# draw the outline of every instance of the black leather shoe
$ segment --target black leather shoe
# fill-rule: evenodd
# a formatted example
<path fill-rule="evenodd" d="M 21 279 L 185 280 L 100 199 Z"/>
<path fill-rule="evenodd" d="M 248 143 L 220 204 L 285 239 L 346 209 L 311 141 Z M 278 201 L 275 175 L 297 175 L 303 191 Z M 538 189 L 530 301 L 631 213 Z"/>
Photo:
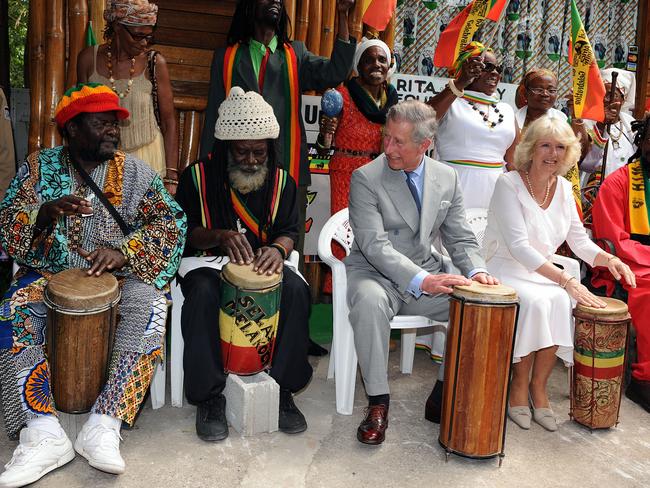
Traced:
<path fill-rule="evenodd" d="M 328 354 L 328 350 L 324 348 L 311 339 L 309 339 L 308 355 L 311 356 L 319 357 L 324 356 Z"/>
<path fill-rule="evenodd" d="M 631 400 L 643 408 L 648 412 L 650 412 L 650 381 L 643 381 L 632 378 L 626 390 L 626 396 Z"/>
<path fill-rule="evenodd" d="M 294 402 L 292 392 L 286 389 L 280 389 L 279 414 L 279 430 L 287 434 L 296 434 L 305 431 L 307 428 L 307 423 L 304 416 L 297 407 Z"/>
<path fill-rule="evenodd" d="M 211 442 L 223 440 L 228 437 L 229 433 L 225 412 L 226 400 L 222 393 L 207 401 L 202 403 L 197 406 L 196 421 L 196 431 L 199 438 L 205 441 Z"/>
<path fill-rule="evenodd" d="M 434 423 L 439 424 L 441 419 L 442 397 L 444 382 L 437 380 L 431 393 L 428 398 L 426 402 L 425 409 L 425 419 Z"/>

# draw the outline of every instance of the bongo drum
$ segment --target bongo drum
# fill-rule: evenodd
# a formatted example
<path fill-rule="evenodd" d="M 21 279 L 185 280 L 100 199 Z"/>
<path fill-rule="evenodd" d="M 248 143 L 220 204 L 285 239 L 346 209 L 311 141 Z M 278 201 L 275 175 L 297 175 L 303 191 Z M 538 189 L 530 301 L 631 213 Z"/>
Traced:
<path fill-rule="evenodd" d="M 574 361 L 571 390 L 570 417 L 577 422 L 591 429 L 608 428 L 617 425 L 622 393 L 629 326 L 631 321 L 627 305 L 621 301 L 608 297 L 600 298 L 608 304 L 604 309 L 594 308 L 578 304 L 573 313 L 575 320 Z"/>
<path fill-rule="evenodd" d="M 225 372 L 241 375 L 252 375 L 269 368 L 273 354 L 278 325 L 281 294 L 282 274 L 260 275 L 253 271 L 253 265 L 238 265 L 231 262 L 225 265 L 222 271 L 221 301 L 219 316 L 219 323 L 222 355 Z"/>
<path fill-rule="evenodd" d="M 468 286 L 456 286 L 450 298 L 450 314 L 445 357 L 445 367 L 439 442 L 445 448 L 447 460 L 451 453 L 473 458 L 487 458 L 499 455 L 499 466 L 504 455 L 507 403 L 509 388 L 509 380 L 519 306 L 515 289 L 502 285 L 485 285 L 475 282 Z"/>
<path fill-rule="evenodd" d="M 47 346 L 53 394 L 57 409 L 67 413 L 83 413 L 89 411 L 99 395 L 106 381 L 111 357 L 116 325 L 117 305 L 120 299 L 120 292 L 116 278 L 109 273 L 104 273 L 99 277 L 87 275 L 87 270 L 77 269 L 69 269 L 54 275 L 47 285 L 44 292 L 44 301 L 48 308 L 47 337 Z"/>

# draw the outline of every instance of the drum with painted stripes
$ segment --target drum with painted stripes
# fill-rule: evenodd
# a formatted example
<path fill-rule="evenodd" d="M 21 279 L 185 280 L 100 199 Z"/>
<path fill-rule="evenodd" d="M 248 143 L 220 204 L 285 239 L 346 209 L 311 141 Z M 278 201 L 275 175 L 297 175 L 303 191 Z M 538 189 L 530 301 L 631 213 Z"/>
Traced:
<path fill-rule="evenodd" d="M 603 309 L 577 305 L 573 313 L 575 320 L 574 363 L 572 376 L 570 416 L 577 422 L 592 429 L 607 428 L 617 425 L 623 386 L 629 325 L 631 321 L 627 305 L 622 301 L 605 297 L 608 306 Z"/>
<path fill-rule="evenodd" d="M 270 368 L 277 332 L 281 294 L 282 274 L 260 275 L 253 270 L 253 265 L 240 265 L 229 263 L 222 270 L 221 300 L 219 322 L 223 363 L 225 372 L 241 375 L 252 375 Z"/>

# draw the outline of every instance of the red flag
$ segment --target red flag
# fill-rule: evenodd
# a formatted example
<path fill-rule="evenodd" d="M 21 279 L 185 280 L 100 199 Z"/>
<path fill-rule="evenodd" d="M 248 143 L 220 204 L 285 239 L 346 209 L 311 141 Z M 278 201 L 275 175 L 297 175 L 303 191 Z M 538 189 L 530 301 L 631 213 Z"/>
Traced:
<path fill-rule="evenodd" d="M 397 0 L 363 0 L 364 4 L 362 8 L 363 14 L 362 22 L 380 31 L 385 30 L 389 22 L 395 11 Z"/>
<path fill-rule="evenodd" d="M 486 17 L 488 19 L 495 22 L 499 22 L 501 15 L 507 4 L 509 0 L 491 0 L 490 9 Z"/>

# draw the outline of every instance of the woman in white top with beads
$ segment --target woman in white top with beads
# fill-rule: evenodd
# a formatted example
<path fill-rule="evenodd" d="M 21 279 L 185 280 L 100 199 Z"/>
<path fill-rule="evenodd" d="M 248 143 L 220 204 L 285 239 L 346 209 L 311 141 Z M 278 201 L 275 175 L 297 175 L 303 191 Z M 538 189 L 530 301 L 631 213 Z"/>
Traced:
<path fill-rule="evenodd" d="M 515 343 L 513 372 L 508 412 L 513 421 L 526 430 L 530 427 L 531 416 L 546 429 L 553 431 L 557 429 L 545 386 L 558 356 L 568 365 L 573 364 L 573 332 L 572 309 L 576 302 L 595 307 L 604 307 L 605 303 L 586 289 L 580 282 L 551 263 L 550 258 L 565 240 L 574 253 L 591 266 L 606 266 L 617 279 L 622 277 L 633 287 L 634 276 L 629 267 L 614 256 L 603 251 L 589 239 L 577 213 L 570 182 L 558 177 L 577 162 L 580 154 L 580 145 L 570 126 L 560 119 L 543 116 L 530 124 L 516 151 L 513 171 L 500 176 L 489 206 L 487 227 L 483 245 L 488 271 L 503 283 L 516 289 L 520 300 L 520 309 Z M 529 411 L 529 394 L 534 416 Z"/>
<path fill-rule="evenodd" d="M 435 147 L 439 159 L 454 168 L 457 172 L 463 195 L 465 208 L 487 208 L 497 179 L 503 172 L 506 164 L 512 162 L 518 134 L 513 110 L 508 104 L 501 102 L 495 92 L 501 77 L 502 67 L 498 65 L 495 53 L 478 42 L 471 42 L 461 52 L 451 71 L 457 78 L 450 80 L 446 88 L 428 102 L 436 111 L 440 126 L 436 135 Z"/>

